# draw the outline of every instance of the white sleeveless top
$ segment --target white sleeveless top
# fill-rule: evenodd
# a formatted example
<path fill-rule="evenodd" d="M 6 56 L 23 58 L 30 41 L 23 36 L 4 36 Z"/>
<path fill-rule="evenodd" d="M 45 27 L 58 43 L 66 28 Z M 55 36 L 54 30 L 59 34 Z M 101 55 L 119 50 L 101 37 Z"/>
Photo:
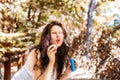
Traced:
<path fill-rule="evenodd" d="M 30 72 L 25 66 L 25 64 L 20 70 L 13 75 L 12 80 L 33 80 L 32 74 Z"/>
<path fill-rule="evenodd" d="M 56 68 L 54 72 L 52 76 L 51 74 L 50 80 L 56 80 L 57 73 Z"/>
<path fill-rule="evenodd" d="M 12 80 L 33 80 L 33 78 L 32 73 L 28 70 L 27 66 L 34 66 L 34 62 L 36 61 L 36 55 L 34 55 L 34 50 L 32 50 L 28 56 L 26 61 L 25 64 L 24 66 L 23 64 L 23 67 L 13 75 Z M 50 80 L 56 80 L 56 78 L 57 72 L 55 68 L 53 75 L 51 75 Z"/>
<path fill-rule="evenodd" d="M 25 66 L 25 64 L 19 71 L 14 74 L 11 80 L 33 80 L 32 74 L 30 72 Z M 50 80 L 56 80 L 57 73 L 56 68 L 54 72 L 52 76 L 51 74 Z"/>

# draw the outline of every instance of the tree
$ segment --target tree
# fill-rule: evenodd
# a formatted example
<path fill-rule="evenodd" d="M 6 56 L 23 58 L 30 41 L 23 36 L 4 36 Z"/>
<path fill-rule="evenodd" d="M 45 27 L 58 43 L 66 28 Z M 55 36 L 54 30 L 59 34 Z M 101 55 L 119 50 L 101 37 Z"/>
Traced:
<path fill-rule="evenodd" d="M 86 41 L 87 51 L 87 55 L 90 55 L 88 56 L 89 58 L 91 53 L 90 52 L 92 39 L 92 35 L 93 25 L 93 13 L 95 9 L 95 2 L 96 4 L 95 0 L 91 0 L 90 2 L 88 14 L 87 25 L 87 37 Z"/>

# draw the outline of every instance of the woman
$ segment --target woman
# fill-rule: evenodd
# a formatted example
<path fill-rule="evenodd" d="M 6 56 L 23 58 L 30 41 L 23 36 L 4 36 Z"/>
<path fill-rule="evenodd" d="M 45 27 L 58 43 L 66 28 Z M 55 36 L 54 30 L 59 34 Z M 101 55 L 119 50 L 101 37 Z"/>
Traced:
<path fill-rule="evenodd" d="M 36 46 L 31 49 L 28 56 L 26 61 L 23 67 L 13 76 L 12 80 L 66 80 L 70 73 L 71 73 L 71 69 L 69 64 L 67 64 L 68 62 L 68 47 L 65 43 L 65 40 L 67 36 L 66 32 L 61 23 L 60 23 L 56 21 L 52 21 L 47 25 L 46 26 L 44 29 L 40 39 L 40 43 Z"/>

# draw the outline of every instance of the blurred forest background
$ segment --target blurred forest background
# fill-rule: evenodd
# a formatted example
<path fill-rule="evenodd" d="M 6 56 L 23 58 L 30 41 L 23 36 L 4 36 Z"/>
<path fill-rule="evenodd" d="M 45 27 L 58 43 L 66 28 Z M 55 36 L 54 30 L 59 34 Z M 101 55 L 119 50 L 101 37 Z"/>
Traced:
<path fill-rule="evenodd" d="M 84 74 L 88 71 L 92 74 L 86 77 L 85 78 L 90 78 L 106 80 L 119 80 L 120 78 L 120 25 L 120 0 L 0 0 L 0 58 L 1 63 L 7 60 L 6 55 L 7 54 L 17 55 L 18 56 L 23 53 L 29 48 L 37 44 L 42 31 L 45 25 L 51 21 L 54 20 L 60 21 L 64 26 L 68 34 L 67 40 L 70 46 L 70 48 L 69 55 L 73 57 L 78 61 L 79 69 L 77 73 L 76 73 L 74 77 L 77 78 L 84 78 L 81 69 L 82 69 L 86 70 Z"/>

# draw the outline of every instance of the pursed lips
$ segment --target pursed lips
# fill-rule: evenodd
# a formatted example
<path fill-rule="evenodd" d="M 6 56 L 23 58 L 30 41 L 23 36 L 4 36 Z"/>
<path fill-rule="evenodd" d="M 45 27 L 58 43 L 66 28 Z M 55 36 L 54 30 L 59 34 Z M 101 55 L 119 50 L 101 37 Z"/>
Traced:
<path fill-rule="evenodd" d="M 59 44 L 61 41 L 62 40 L 58 39 L 55 41 Z"/>

